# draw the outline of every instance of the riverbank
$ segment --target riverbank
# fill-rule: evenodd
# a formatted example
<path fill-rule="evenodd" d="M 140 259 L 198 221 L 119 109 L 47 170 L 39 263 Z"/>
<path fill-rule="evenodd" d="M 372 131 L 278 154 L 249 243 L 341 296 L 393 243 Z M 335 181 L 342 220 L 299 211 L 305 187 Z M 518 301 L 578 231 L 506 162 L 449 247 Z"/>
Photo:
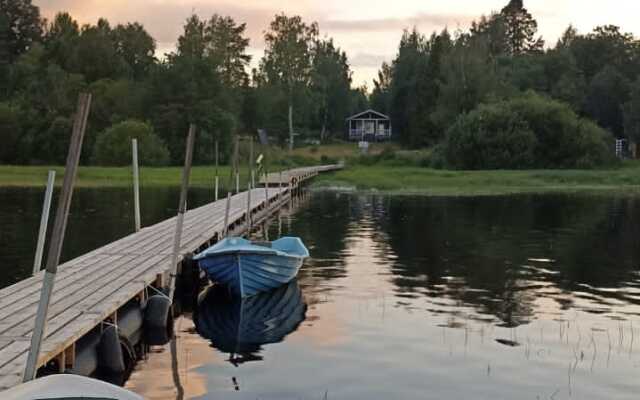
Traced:
<path fill-rule="evenodd" d="M 537 170 L 515 171 L 452 171 L 415 167 L 375 165 L 351 165 L 341 171 L 318 176 L 312 185 L 317 188 L 335 188 L 343 190 L 353 190 L 374 191 L 404 194 L 450 195 L 491 195 L 540 192 L 611 192 L 640 194 L 640 162 L 627 162 L 618 168 L 606 170 Z M 0 187 L 43 187 L 46 181 L 47 171 L 52 168 L 58 172 L 57 184 L 61 185 L 63 168 L 42 166 L 0 166 Z M 132 183 L 131 167 L 81 167 L 78 174 L 77 187 L 130 187 Z M 140 174 L 142 187 L 179 187 L 181 178 L 182 167 L 142 168 Z M 215 168 L 211 166 L 197 166 L 192 169 L 191 187 L 208 188 L 213 187 Z M 231 184 L 229 167 L 219 167 L 220 185 Z M 241 182 L 247 182 L 247 168 L 241 170 Z"/>
<path fill-rule="evenodd" d="M 52 169 L 56 170 L 56 185 L 61 186 L 64 168 L 48 166 L 0 166 L 0 187 L 43 187 L 46 183 L 48 170 Z M 130 187 L 132 183 L 132 172 L 131 167 L 88 167 L 84 166 L 79 168 L 76 187 Z M 179 186 L 181 181 L 182 167 L 169 167 L 155 168 L 141 167 L 140 172 L 140 182 L 143 187 L 164 187 Z M 215 179 L 215 167 L 209 166 L 197 166 L 192 168 L 190 183 L 191 187 L 212 187 Z M 231 175 L 230 168 L 226 166 L 219 168 L 220 185 L 224 185 L 230 182 Z M 247 172 L 245 167 L 241 172 L 241 182 L 247 182 Z"/>
<path fill-rule="evenodd" d="M 524 193 L 583 192 L 606 193 L 610 192 L 640 194 L 640 162 L 627 162 L 619 168 L 607 170 L 567 170 L 483 171 L 452 171 L 413 167 L 397 167 L 377 165 L 370 166 L 356 165 L 335 173 L 319 176 L 314 182 L 314 187 L 347 190 L 376 191 L 403 194 L 450 195 L 456 196 L 463 195 L 475 196 L 480 195 L 494 195 Z"/>

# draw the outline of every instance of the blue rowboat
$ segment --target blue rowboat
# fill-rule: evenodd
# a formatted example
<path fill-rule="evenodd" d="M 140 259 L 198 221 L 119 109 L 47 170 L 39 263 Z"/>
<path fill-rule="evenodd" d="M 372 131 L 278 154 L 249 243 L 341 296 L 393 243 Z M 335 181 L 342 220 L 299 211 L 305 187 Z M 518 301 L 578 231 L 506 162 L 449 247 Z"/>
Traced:
<path fill-rule="evenodd" d="M 309 256 L 308 251 L 300 239 L 296 237 L 284 237 L 272 242 L 254 242 L 238 237 L 228 237 L 194 257 L 200 267 L 208 276 L 211 281 L 226 285 L 234 295 L 244 298 L 284 285 L 293 279 L 297 274 L 305 258 Z"/>
<path fill-rule="evenodd" d="M 230 297 L 223 286 L 213 286 L 208 289 L 204 297 L 198 302 L 198 306 L 194 312 L 194 320 L 197 332 L 203 337 L 210 340 L 213 347 L 230 355 L 229 361 L 237 366 L 245 362 L 262 360 L 262 346 L 281 342 L 290 334 L 296 330 L 305 318 L 307 307 L 296 279 L 276 289 L 247 298 Z"/>

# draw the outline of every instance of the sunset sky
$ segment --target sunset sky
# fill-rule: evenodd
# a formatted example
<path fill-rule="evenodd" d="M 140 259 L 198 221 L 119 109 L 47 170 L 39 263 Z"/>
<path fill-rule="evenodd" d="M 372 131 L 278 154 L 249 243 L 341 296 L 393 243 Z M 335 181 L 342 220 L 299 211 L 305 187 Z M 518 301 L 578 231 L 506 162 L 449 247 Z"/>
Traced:
<path fill-rule="evenodd" d="M 369 87 L 382 61 L 393 59 L 403 29 L 415 26 L 424 34 L 447 27 L 451 30 L 466 29 L 471 21 L 481 15 L 500 10 L 509 0 L 366 0 L 324 0 L 320 1 L 298 0 L 251 1 L 247 0 L 108 0 L 33 0 L 46 18 L 51 18 L 57 12 L 63 10 L 68 11 L 82 23 L 95 23 L 99 17 L 106 17 L 112 24 L 136 21 L 141 22 L 157 41 L 158 56 L 173 50 L 185 19 L 194 11 L 204 19 L 215 13 L 231 16 L 239 22 L 247 22 L 247 35 L 251 38 L 250 53 L 253 57 L 252 65 L 256 65 L 263 52 L 263 33 L 275 13 L 300 14 L 306 21 L 318 21 L 322 36 L 333 37 L 336 43 L 347 52 L 353 70 L 354 86 L 366 82 Z M 594 26 L 605 24 L 616 24 L 640 37 L 640 25 L 637 20 L 640 13 L 640 2 L 633 0 L 525 0 L 525 6 L 538 19 L 541 35 L 552 45 L 564 29 L 571 23 L 582 32 L 590 31 Z"/>

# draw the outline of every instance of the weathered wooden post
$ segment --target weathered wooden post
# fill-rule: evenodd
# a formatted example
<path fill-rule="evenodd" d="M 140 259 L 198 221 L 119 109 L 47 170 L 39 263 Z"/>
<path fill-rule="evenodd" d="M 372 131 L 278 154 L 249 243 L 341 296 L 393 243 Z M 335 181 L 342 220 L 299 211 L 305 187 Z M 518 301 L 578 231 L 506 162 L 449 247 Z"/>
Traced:
<path fill-rule="evenodd" d="M 223 238 L 225 238 L 228 236 L 229 216 L 230 212 L 231 196 L 231 192 L 228 192 L 227 195 L 226 207 L 225 212 L 224 222 L 223 233 Z"/>
<path fill-rule="evenodd" d="M 234 157 L 234 169 L 235 175 L 236 191 L 237 195 L 240 191 L 239 168 L 239 138 L 236 134 L 235 140 Z"/>
<path fill-rule="evenodd" d="M 265 204 L 268 211 L 269 205 L 269 197 L 268 193 L 269 181 L 267 170 L 265 167 Z"/>
<path fill-rule="evenodd" d="M 50 211 L 50 209 L 56 173 L 55 170 L 49 170 L 44 199 L 37 244 L 33 268 L 33 274 L 34 276 L 39 272 L 41 268 L 47 229 Z"/>
<path fill-rule="evenodd" d="M 219 145 L 217 139 L 215 142 L 215 188 L 214 201 L 218 201 L 219 191 Z"/>
<path fill-rule="evenodd" d="M 140 201 L 139 186 L 139 178 L 138 155 L 138 150 L 137 139 L 133 138 L 132 141 L 132 166 L 133 170 L 134 198 L 135 231 L 138 232 L 141 228 Z"/>
<path fill-rule="evenodd" d="M 250 178 L 251 188 L 255 188 L 255 182 L 254 163 L 253 165 L 254 159 L 253 138 L 253 136 L 250 136 L 250 149 L 249 164 Z"/>
<path fill-rule="evenodd" d="M 279 203 L 282 197 L 282 171 L 280 171 L 279 174 L 279 192 L 278 197 Z"/>
<path fill-rule="evenodd" d="M 196 128 L 194 124 L 191 124 L 188 133 L 186 148 L 185 161 L 182 177 L 182 181 L 178 211 L 176 222 L 176 227 L 174 235 L 174 241 L 170 269 L 169 298 L 172 302 L 174 296 L 175 290 L 177 267 L 179 253 L 180 249 L 184 218 L 186 212 L 187 194 L 190 176 L 195 138 Z"/>
<path fill-rule="evenodd" d="M 79 97 L 65 169 L 61 194 L 58 204 L 51 241 L 47 257 L 46 270 L 36 316 L 36 320 L 24 374 L 22 381 L 26 382 L 35 379 L 38 366 L 38 360 L 43 338 L 45 334 L 48 311 L 62 249 L 77 170 L 91 102 L 91 94 L 80 93 Z"/>
<path fill-rule="evenodd" d="M 246 213 L 247 223 L 247 235 L 249 235 L 252 228 L 251 206 L 251 192 L 252 190 L 250 186 L 250 183 L 248 183 L 247 198 L 247 209 Z"/>

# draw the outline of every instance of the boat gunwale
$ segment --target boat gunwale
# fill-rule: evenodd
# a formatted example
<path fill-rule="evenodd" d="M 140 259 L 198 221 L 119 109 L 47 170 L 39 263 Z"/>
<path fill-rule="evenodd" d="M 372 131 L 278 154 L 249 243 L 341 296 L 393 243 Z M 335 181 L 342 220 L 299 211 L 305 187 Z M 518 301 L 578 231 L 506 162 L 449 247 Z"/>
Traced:
<path fill-rule="evenodd" d="M 211 257 L 222 256 L 226 255 L 237 256 L 255 255 L 260 256 L 270 255 L 287 258 L 296 259 L 301 259 L 308 258 L 308 255 L 293 255 L 280 250 L 266 249 L 264 250 L 251 250 L 239 249 L 219 250 L 214 253 L 206 254 L 206 251 L 200 254 L 194 259 L 198 261 Z"/>

